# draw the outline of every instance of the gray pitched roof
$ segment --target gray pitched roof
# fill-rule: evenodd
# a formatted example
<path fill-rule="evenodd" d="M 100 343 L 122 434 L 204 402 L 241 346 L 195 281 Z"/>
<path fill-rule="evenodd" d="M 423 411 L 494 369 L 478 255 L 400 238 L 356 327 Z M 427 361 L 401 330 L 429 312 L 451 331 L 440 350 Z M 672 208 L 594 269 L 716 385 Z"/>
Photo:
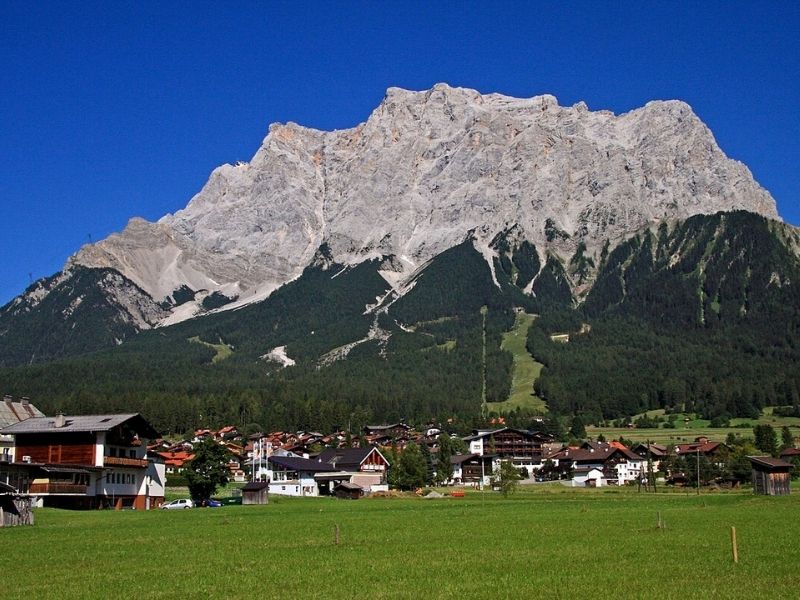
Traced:
<path fill-rule="evenodd" d="M 326 449 L 317 456 L 318 460 L 335 465 L 338 469 L 359 469 L 361 465 L 372 452 L 378 452 L 385 461 L 386 459 L 375 446 L 360 448 L 339 448 L 335 449 L 331 448 Z"/>
<path fill-rule="evenodd" d="M 5 397 L 0 403 L 0 429 L 17 423 L 32 417 L 43 417 L 44 415 L 40 410 L 28 402 L 15 401 L 9 397 Z"/>
<path fill-rule="evenodd" d="M 314 472 L 329 472 L 338 470 L 334 466 L 328 463 L 307 459 L 300 457 L 278 456 L 272 456 L 268 459 L 271 464 L 282 466 L 293 471 Z"/>
<path fill-rule="evenodd" d="M 132 421 L 131 425 L 136 432 L 144 437 L 151 439 L 158 438 L 158 434 L 146 420 L 137 413 L 128 413 L 126 414 L 98 415 L 64 416 L 64 424 L 61 428 L 56 426 L 56 417 L 33 417 L 1 429 L 0 433 L 12 435 L 40 433 L 53 433 L 96 432 L 108 431 L 121 424 Z"/>

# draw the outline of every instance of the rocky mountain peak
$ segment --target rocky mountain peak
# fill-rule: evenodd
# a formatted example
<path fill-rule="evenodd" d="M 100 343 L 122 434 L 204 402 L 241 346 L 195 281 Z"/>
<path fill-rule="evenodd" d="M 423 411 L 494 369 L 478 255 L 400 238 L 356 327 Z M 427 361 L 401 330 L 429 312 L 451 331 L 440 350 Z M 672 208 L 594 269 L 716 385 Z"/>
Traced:
<path fill-rule="evenodd" d="M 323 243 L 337 264 L 355 264 L 371 258 L 395 256 L 394 286 L 431 258 L 462 241 L 468 231 L 475 231 L 476 246 L 487 248 L 497 233 L 512 229 L 537 247 L 568 258 L 579 243 L 595 254 L 606 239 L 618 239 L 660 220 L 685 218 L 693 214 L 742 209 L 777 218 L 774 199 L 754 181 L 747 167 L 724 156 L 710 132 L 685 102 L 658 100 L 624 114 L 589 110 L 584 102 L 565 108 L 551 95 L 517 98 L 440 84 L 421 92 L 389 87 L 383 100 L 364 123 L 350 129 L 323 132 L 291 123 L 273 125 L 251 162 L 218 167 L 186 208 L 152 223 L 134 218 L 122 232 L 78 251 L 69 264 L 115 268 L 160 302 L 184 285 L 194 291 L 218 292 L 241 302 L 257 300 L 296 276 L 313 261 Z"/>

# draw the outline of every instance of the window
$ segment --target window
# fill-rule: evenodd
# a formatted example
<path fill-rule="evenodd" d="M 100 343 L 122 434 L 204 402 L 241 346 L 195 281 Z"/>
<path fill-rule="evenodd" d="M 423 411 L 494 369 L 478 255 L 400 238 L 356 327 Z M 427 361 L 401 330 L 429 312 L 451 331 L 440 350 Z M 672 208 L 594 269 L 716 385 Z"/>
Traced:
<path fill-rule="evenodd" d="M 109 447 L 109 456 L 114 457 L 118 456 L 117 455 L 117 451 L 115 447 Z"/>
<path fill-rule="evenodd" d="M 136 450 L 134 449 L 130 449 L 129 452 L 129 457 L 132 458 L 136 458 Z"/>

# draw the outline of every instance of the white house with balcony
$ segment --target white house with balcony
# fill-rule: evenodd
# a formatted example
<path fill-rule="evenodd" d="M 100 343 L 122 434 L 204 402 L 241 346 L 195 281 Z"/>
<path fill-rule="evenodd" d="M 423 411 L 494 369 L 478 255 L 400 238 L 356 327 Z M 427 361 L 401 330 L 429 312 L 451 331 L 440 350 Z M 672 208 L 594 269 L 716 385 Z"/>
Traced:
<path fill-rule="evenodd" d="M 21 492 L 38 496 L 40 505 L 70 508 L 93 508 L 104 507 L 146 509 L 156 506 L 163 502 L 164 463 L 148 459 L 146 447 L 149 440 L 158 437 L 158 433 L 140 414 L 134 414 L 40 417 L 33 417 L 1 429 L 0 434 L 12 436 L 14 440 L 14 460 L 6 466 L 9 483 Z"/>

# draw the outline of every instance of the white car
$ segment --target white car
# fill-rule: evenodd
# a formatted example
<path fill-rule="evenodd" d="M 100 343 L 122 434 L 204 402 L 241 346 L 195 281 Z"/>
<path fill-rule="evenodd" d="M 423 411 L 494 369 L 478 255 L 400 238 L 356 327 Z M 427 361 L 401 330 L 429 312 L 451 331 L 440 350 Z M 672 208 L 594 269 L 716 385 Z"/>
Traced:
<path fill-rule="evenodd" d="M 161 506 L 162 509 L 184 509 L 193 508 L 195 503 L 190 499 L 178 499 L 170 502 Z"/>

